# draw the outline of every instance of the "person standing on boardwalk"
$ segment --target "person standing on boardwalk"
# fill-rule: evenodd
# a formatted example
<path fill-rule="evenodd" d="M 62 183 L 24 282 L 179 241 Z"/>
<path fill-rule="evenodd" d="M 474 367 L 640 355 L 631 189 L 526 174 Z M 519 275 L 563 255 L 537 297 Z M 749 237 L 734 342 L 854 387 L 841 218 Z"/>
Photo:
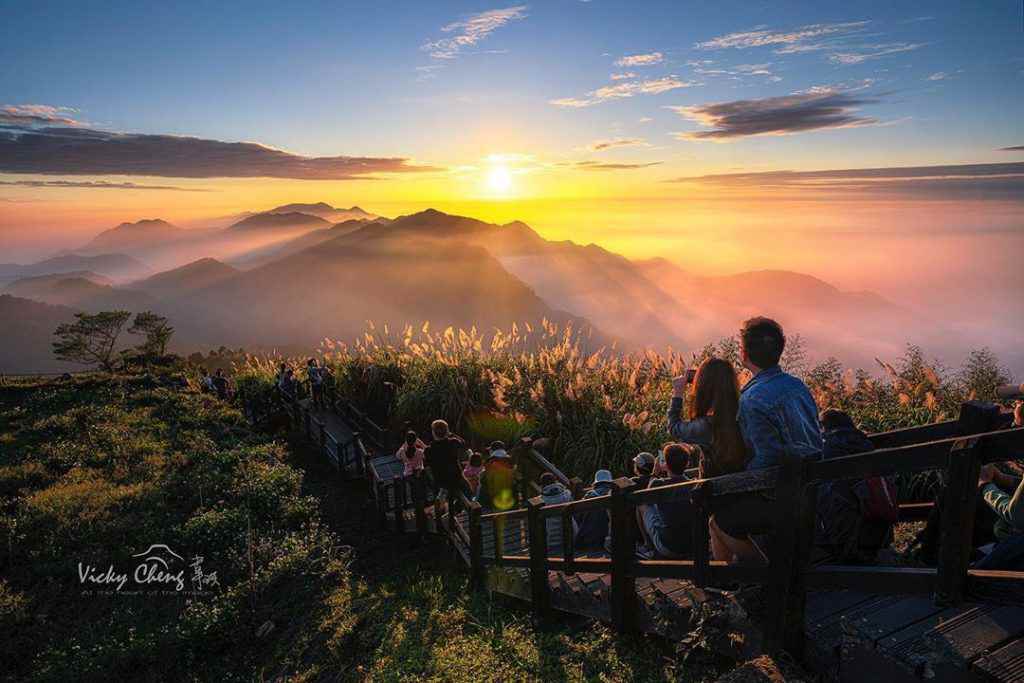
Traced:
<path fill-rule="evenodd" d="M 469 496 L 469 488 L 462 474 L 461 457 L 466 452 L 466 446 L 461 437 L 451 434 L 448 423 L 438 418 L 431 425 L 433 441 L 424 451 L 424 463 L 430 470 L 437 488 L 437 501 L 447 497 L 455 501 L 459 492 Z"/>
<path fill-rule="evenodd" d="M 314 407 L 322 408 L 324 403 L 323 398 L 323 376 L 316 360 L 312 358 L 307 363 L 307 377 L 309 382 L 311 394 L 311 401 Z"/>

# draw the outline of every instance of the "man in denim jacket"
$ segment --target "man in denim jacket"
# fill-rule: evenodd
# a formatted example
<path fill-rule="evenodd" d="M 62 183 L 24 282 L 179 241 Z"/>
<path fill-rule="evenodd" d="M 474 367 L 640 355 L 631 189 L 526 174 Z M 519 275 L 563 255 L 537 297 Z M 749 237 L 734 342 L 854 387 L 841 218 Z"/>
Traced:
<path fill-rule="evenodd" d="M 758 469 L 778 465 L 786 448 L 799 457 L 817 456 L 821 453 L 823 444 L 818 417 L 818 409 L 809 390 L 801 380 L 783 371 L 778 364 L 785 345 L 785 337 L 780 324 L 768 318 L 758 317 L 747 320 L 741 331 L 742 362 L 755 376 L 742 388 L 739 402 L 738 421 L 750 455 L 747 469 Z"/>
<path fill-rule="evenodd" d="M 785 345 L 785 336 L 780 325 L 769 318 L 757 317 L 745 322 L 741 331 L 742 363 L 755 375 L 741 390 L 738 414 L 738 422 L 750 456 L 747 470 L 771 467 L 780 464 L 783 453 L 787 450 L 801 458 L 819 456 L 823 448 L 817 406 L 806 385 L 799 379 L 784 372 L 778 365 Z M 720 560 L 755 559 L 759 555 L 748 537 L 769 532 L 772 515 L 769 498 L 762 494 L 740 494 L 713 518 L 710 525 L 713 555 Z"/>

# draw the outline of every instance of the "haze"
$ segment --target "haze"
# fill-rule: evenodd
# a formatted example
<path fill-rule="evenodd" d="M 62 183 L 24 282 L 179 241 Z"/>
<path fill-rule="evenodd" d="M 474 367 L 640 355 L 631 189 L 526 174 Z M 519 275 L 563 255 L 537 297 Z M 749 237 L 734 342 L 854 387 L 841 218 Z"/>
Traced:
<path fill-rule="evenodd" d="M 813 304 L 794 309 L 789 326 L 809 331 L 819 358 L 836 351 L 857 364 L 914 341 L 954 366 L 971 347 L 990 346 L 1017 377 L 1024 373 L 1021 337 L 1024 237 L 1024 56 L 1020 3 L 818 3 L 801 8 L 747 3 L 595 2 L 527 4 L 411 3 L 383 8 L 361 4 L 310 5 L 299 12 L 271 4 L 239 12 L 190 2 L 155 8 L 115 2 L 96 12 L 72 3 L 41 3 L 7 18 L 0 61 L 20 66 L 0 73 L 0 261 L 29 264 L 68 250 L 79 253 L 99 232 L 150 218 L 198 231 L 176 247 L 119 250 L 147 264 L 146 276 L 210 256 L 242 272 L 269 265 L 282 244 L 325 226 L 283 226 L 277 231 L 212 237 L 248 215 L 295 203 L 353 207 L 390 219 L 431 209 L 499 225 L 521 220 L 547 242 L 592 243 L 632 260 L 672 301 L 652 301 L 651 341 L 696 342 L 696 333 L 716 334 L 744 308 L 713 297 L 701 287 L 727 287 L 724 280 L 682 283 L 647 262 L 662 257 L 692 277 L 720 277 L 770 269 L 814 276 L 846 293 L 872 292 L 905 314 L 843 307 L 848 323 L 842 330 Z M 589 294 L 548 277 L 556 262 L 526 263 L 517 252 L 484 244 L 508 275 L 535 292 L 546 307 L 586 319 L 616 339 L 630 326 L 593 318 L 613 308 L 602 291 Z M 611 264 L 578 260 L 564 278 L 601 281 Z M 246 291 L 253 302 L 264 296 L 255 280 Z M 433 231 L 446 221 L 432 217 L 419 225 Z M 540 311 L 520 301 L 508 310 Z M 362 320 L 335 326 L 347 332 Z"/>

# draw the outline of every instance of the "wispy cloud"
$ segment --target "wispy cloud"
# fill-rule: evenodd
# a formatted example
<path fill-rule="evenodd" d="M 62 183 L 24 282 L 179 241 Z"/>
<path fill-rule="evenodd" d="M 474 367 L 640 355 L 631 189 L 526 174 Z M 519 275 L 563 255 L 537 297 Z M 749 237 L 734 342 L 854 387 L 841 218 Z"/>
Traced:
<path fill-rule="evenodd" d="M 937 200 L 995 200 L 1024 201 L 1024 162 L 1004 163 L 824 170 L 812 171 L 780 171 L 722 174 L 675 178 L 668 182 L 688 183 L 742 191 L 761 190 L 776 193 L 790 191 L 812 196 L 897 194 L 920 199 Z"/>
<path fill-rule="evenodd" d="M 811 41 L 829 36 L 842 35 L 862 30 L 869 22 L 864 21 L 805 25 L 789 31 L 781 31 L 760 27 L 750 31 L 736 32 L 720 36 L 695 44 L 696 49 L 744 49 L 768 46 L 806 46 Z"/>
<path fill-rule="evenodd" d="M 829 60 L 835 63 L 850 65 L 851 64 L 858 64 L 868 60 L 875 59 L 886 56 L 911 51 L 924 47 L 927 43 L 910 43 L 903 42 L 899 43 L 880 44 L 863 46 L 859 51 L 836 52 L 829 55 Z"/>
<path fill-rule="evenodd" d="M 710 60 L 697 60 L 689 63 L 697 74 L 707 77 L 727 77 L 738 81 L 749 76 L 761 76 L 772 82 L 777 82 L 783 80 L 773 72 L 771 62 L 755 64 L 741 64 L 733 66 L 717 66 Z"/>
<path fill-rule="evenodd" d="M 739 138 L 766 135 L 785 135 L 814 130 L 856 127 L 878 123 L 877 119 L 860 116 L 855 113 L 859 106 L 876 102 L 876 100 L 833 91 L 801 93 L 786 96 L 706 104 L 697 106 L 678 106 L 669 108 L 684 117 L 712 129 L 674 134 L 678 139 L 693 140 L 727 141 Z"/>
<path fill-rule="evenodd" d="M 577 98 L 573 97 L 550 100 L 549 103 L 555 106 L 570 108 L 579 108 L 591 106 L 609 100 L 631 97 L 644 94 L 658 94 L 681 88 L 693 87 L 701 84 L 697 82 L 680 80 L 677 76 L 672 75 L 661 78 L 639 81 L 623 81 L 588 92 L 586 98 Z"/>
<path fill-rule="evenodd" d="M 625 72 L 623 73 L 614 73 L 610 75 L 610 79 L 614 81 L 630 79 L 637 78 L 638 74 L 634 72 Z"/>
<path fill-rule="evenodd" d="M 600 140 L 596 140 L 585 147 L 588 151 L 597 152 L 616 148 L 627 147 L 643 147 L 649 145 L 643 138 L 627 138 L 621 137 L 612 139 Z"/>
<path fill-rule="evenodd" d="M 932 81 L 938 81 L 945 80 L 951 77 L 951 73 L 940 71 L 939 72 L 935 72 L 928 76 L 925 80 Z"/>
<path fill-rule="evenodd" d="M 175 191 L 186 192 L 210 192 L 214 190 L 202 188 L 188 188 L 175 186 L 157 185 L 141 185 L 129 182 L 85 181 L 41 180 L 19 180 L 15 181 L 0 181 L 1 186 L 18 186 L 38 188 L 48 187 L 67 188 L 109 189 L 138 190 Z"/>
<path fill-rule="evenodd" d="M 611 163 L 589 160 L 585 161 L 569 162 L 560 164 L 583 170 L 596 171 L 629 170 L 635 170 L 660 165 L 661 161 L 642 163 Z"/>
<path fill-rule="evenodd" d="M 441 32 L 453 35 L 425 43 L 421 48 L 436 59 L 450 60 L 455 58 L 466 48 L 474 47 L 499 28 L 512 21 L 527 18 L 527 6 L 521 5 L 506 8 L 490 10 L 469 16 L 463 20 L 451 23 L 442 27 Z"/>
<path fill-rule="evenodd" d="M 1024 151 L 1024 145 L 1017 146 L 1011 146 L 1000 148 L 999 152 L 1000 151 Z"/>
<path fill-rule="evenodd" d="M 624 56 L 615 61 L 616 66 L 625 67 L 648 66 L 659 64 L 664 61 L 664 55 L 660 52 L 650 52 L 652 53 L 637 54 Z"/>
<path fill-rule="evenodd" d="M 72 108 L 38 104 L 23 104 L 19 105 L 7 104 L 0 107 L 0 128 L 9 127 L 15 127 L 34 128 L 44 126 L 62 126 L 77 127 L 87 125 L 73 117 L 78 111 Z"/>
<path fill-rule="evenodd" d="M 37 117 L 47 115 L 39 112 L 11 111 L 10 105 L 2 109 L 7 117 L 0 127 L 0 172 L 34 174 L 79 175 L 116 175 L 197 178 L 230 177 L 265 177 L 328 180 L 371 179 L 380 174 L 439 170 L 433 167 L 414 164 L 408 158 L 388 157 L 311 157 L 295 154 L 252 142 L 235 142 L 171 135 L 110 132 L 81 127 L 73 120 L 63 126 L 38 126 Z"/>

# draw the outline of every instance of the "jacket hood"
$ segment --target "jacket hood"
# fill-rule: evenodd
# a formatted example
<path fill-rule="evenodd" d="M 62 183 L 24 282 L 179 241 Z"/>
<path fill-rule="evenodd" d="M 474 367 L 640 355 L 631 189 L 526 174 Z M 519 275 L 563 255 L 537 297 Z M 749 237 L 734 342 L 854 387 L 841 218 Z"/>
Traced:
<path fill-rule="evenodd" d="M 555 482 L 557 483 L 550 484 L 544 487 L 541 492 L 542 497 L 548 498 L 549 497 L 554 497 L 563 495 L 568 490 L 561 483 Z"/>

